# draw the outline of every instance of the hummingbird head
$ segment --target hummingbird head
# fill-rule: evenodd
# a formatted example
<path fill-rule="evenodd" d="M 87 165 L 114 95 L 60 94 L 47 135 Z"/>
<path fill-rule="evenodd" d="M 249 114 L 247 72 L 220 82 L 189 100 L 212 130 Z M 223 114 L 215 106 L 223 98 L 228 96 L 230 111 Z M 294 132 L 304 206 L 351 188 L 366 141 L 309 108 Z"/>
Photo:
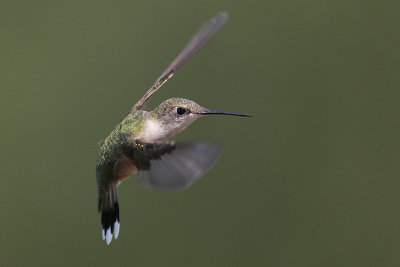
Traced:
<path fill-rule="evenodd" d="M 208 115 L 217 114 L 240 116 L 247 117 L 251 116 L 247 114 L 230 112 L 218 110 L 211 110 L 203 107 L 193 101 L 181 98 L 172 98 L 165 101 L 152 111 L 152 117 L 146 121 L 146 126 L 144 130 L 142 138 L 150 142 L 155 142 L 167 139 L 177 134 L 183 130 L 198 118 Z"/>

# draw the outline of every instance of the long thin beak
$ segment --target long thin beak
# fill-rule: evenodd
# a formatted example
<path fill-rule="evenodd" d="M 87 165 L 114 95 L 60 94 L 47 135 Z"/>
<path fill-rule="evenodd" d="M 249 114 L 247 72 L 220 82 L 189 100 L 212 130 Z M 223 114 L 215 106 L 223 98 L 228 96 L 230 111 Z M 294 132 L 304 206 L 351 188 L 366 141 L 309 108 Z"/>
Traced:
<path fill-rule="evenodd" d="M 251 117 L 251 115 L 243 113 L 230 112 L 226 111 L 218 110 L 205 110 L 207 111 L 197 112 L 197 114 L 206 115 L 217 115 L 215 114 L 224 115 L 229 115 L 245 117 Z"/>

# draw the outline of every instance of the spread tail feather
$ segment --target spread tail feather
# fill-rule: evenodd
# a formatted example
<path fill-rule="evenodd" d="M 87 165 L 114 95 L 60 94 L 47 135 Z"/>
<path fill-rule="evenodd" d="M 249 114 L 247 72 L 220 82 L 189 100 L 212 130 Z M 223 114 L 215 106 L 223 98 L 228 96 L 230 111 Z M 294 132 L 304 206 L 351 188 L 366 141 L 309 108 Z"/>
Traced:
<path fill-rule="evenodd" d="M 98 204 L 99 212 L 101 212 L 102 236 L 103 240 L 106 240 L 108 246 L 111 242 L 113 234 L 116 240 L 119 234 L 120 222 L 118 199 L 116 184 L 112 183 L 107 191 L 101 192 L 99 194 L 99 200 Z"/>

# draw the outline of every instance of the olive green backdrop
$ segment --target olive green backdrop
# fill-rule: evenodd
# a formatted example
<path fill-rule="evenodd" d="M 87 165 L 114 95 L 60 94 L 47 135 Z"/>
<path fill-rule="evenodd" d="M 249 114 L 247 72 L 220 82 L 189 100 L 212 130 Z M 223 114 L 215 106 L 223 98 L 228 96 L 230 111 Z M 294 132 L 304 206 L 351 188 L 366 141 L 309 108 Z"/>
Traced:
<path fill-rule="evenodd" d="M 398 1 L 270 1 L 0 1 L 1 166 L 0 171 L 0 265 L 74 266 L 396 266 L 400 264 L 400 163 L 399 121 L 400 5 Z M 142 188 L 136 176 L 122 184 L 119 190 L 121 217 L 121 236 L 108 247 L 101 238 L 97 200 L 95 169 L 99 141 L 105 138 L 128 109 L 136 102 L 206 20 L 225 9 L 230 15 L 228 23 L 209 45 L 180 70 L 153 98 L 149 108 L 153 108 L 166 98 L 177 96 L 192 99 L 205 107 L 250 113 L 254 118 L 214 117 L 200 119 L 174 140 L 211 140 L 223 144 L 224 152 L 217 165 L 203 178 L 186 191 L 170 193 Z"/>

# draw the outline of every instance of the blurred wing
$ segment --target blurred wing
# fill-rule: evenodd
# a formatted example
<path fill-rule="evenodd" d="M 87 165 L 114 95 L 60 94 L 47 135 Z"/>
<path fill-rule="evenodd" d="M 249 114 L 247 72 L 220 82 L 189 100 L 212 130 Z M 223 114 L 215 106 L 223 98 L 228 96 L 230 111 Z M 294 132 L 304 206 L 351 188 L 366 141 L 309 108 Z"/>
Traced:
<path fill-rule="evenodd" d="M 205 45 L 218 31 L 224 24 L 228 18 L 228 14 L 223 12 L 213 18 L 201 28 L 197 34 L 193 37 L 189 43 L 169 66 L 161 75 L 156 81 L 153 85 L 132 109 L 137 110 L 142 108 L 145 103 L 151 96 L 154 93 L 173 76 L 176 71 L 183 65 Z"/>
<path fill-rule="evenodd" d="M 165 143 L 165 145 L 170 147 L 162 151 L 169 151 L 158 155 L 152 155 L 152 159 L 148 160 L 148 164 L 141 166 L 145 168 L 138 167 L 138 173 L 143 185 L 147 187 L 152 187 L 170 191 L 174 190 L 185 189 L 191 185 L 202 176 L 215 164 L 219 157 L 222 148 L 214 144 L 204 143 L 197 142 L 199 143 L 179 144 L 173 145 Z"/>

